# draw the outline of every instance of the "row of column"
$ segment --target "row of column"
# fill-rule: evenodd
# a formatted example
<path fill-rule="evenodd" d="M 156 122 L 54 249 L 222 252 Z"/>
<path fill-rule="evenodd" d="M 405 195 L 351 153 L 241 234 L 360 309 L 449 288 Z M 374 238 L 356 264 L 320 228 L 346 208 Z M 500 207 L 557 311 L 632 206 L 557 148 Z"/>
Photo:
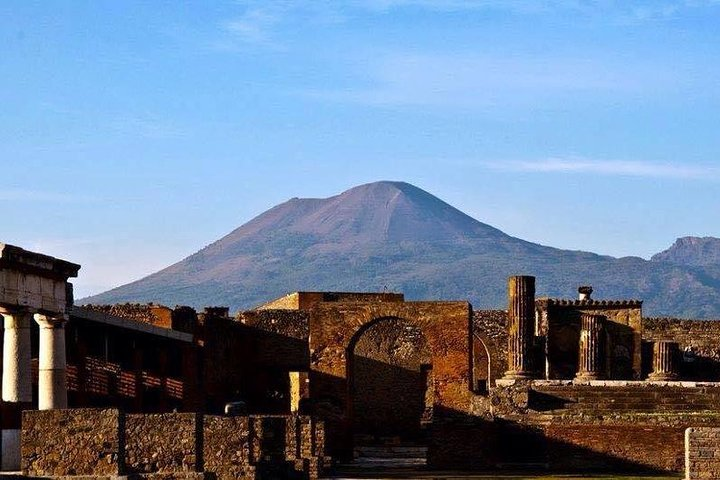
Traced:
<path fill-rule="evenodd" d="M 536 375 L 533 366 L 532 343 L 534 335 L 535 309 L 535 276 L 512 276 L 508 281 L 508 369 L 503 376 L 507 379 L 530 379 Z M 582 313 L 579 346 L 579 359 L 576 380 L 583 381 L 603 379 L 605 370 L 604 346 L 605 335 L 604 316 Z M 658 341 L 654 343 L 653 370 L 648 379 L 652 381 L 669 381 L 678 379 L 678 365 L 679 347 L 678 343 L 669 341 Z"/>
<path fill-rule="evenodd" d="M 603 379 L 605 360 L 604 356 L 605 348 L 603 342 L 605 338 L 604 329 L 604 317 L 599 315 L 583 314 L 581 318 L 581 329 L 579 347 L 579 358 L 578 371 L 576 375 L 576 380 L 587 381 Z M 663 340 L 654 342 L 653 347 L 653 369 L 647 379 L 651 381 L 670 381 L 677 380 L 679 376 L 678 371 L 679 343 Z"/>
<path fill-rule="evenodd" d="M 4 329 L 3 336 L 2 393 L 3 409 L 1 418 L 2 436 L 2 470 L 18 470 L 20 466 L 20 444 L 21 412 L 32 407 L 31 336 L 31 322 L 33 318 L 39 326 L 38 393 L 38 406 L 40 410 L 67 408 L 67 394 L 65 336 L 64 326 L 67 319 L 65 315 L 55 317 L 24 310 L 15 310 L 1 309 Z"/>

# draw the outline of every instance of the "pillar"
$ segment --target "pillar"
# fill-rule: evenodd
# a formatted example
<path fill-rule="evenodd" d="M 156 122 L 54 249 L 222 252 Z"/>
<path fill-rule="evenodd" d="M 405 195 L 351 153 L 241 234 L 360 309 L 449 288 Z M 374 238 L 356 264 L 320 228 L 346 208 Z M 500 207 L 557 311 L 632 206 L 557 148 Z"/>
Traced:
<path fill-rule="evenodd" d="M 670 341 L 655 341 L 653 351 L 653 372 L 649 375 L 648 380 L 655 381 L 672 381 L 678 379 L 678 369 L 679 343 Z"/>
<path fill-rule="evenodd" d="M 300 383 L 301 381 L 300 372 L 294 371 L 289 371 L 289 407 L 290 413 L 298 413 L 300 409 L 301 391 L 301 387 Z"/>
<path fill-rule="evenodd" d="M 603 317 L 599 315 L 583 314 L 581 317 L 581 327 L 579 347 L 579 362 L 576 380 L 582 381 L 597 380 L 603 377 L 603 368 L 604 362 L 602 345 L 603 321 Z"/>
<path fill-rule="evenodd" d="M 35 319 L 40 328 L 39 345 L 38 407 L 40 410 L 59 409 L 67 408 L 66 350 L 65 343 L 65 324 L 68 318 L 64 315 L 53 317 L 35 313 Z"/>
<path fill-rule="evenodd" d="M 529 276 L 511 276 L 508 281 L 508 297 L 509 301 L 508 316 L 508 369 L 503 376 L 508 379 L 528 379 L 534 376 L 531 357 L 534 332 L 535 312 L 535 277 Z"/>
<path fill-rule="evenodd" d="M 1 467 L 3 471 L 15 471 L 20 470 L 20 446 L 21 412 L 32 406 L 31 345 L 31 336 L 30 329 L 32 312 L 20 311 L 1 310 L 4 322 L 3 345 L 2 398 L 3 403 L 2 414 L 2 458 Z"/>

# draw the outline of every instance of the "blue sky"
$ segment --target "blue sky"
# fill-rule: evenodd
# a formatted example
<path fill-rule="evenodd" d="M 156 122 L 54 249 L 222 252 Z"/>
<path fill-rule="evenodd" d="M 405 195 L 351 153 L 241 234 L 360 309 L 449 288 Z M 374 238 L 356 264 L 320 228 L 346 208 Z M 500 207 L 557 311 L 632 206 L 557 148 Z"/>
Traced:
<path fill-rule="evenodd" d="M 199 249 L 272 206 L 293 197 L 326 197 L 355 185 L 381 179 L 404 180 L 425 189 L 480 220 L 521 238 L 558 247 L 648 257 L 684 235 L 720 235 L 720 34 L 720 1 L 432 0 L 175 2 L 49 1 L 6 1 L 0 4 L 0 152 L 3 240 L 84 264 L 75 288 L 82 297 L 154 272 Z"/>

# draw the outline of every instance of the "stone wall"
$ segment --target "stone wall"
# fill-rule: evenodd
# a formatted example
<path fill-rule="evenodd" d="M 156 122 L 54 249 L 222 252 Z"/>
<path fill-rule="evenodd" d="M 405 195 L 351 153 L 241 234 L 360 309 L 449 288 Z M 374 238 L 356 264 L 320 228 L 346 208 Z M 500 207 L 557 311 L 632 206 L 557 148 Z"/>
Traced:
<path fill-rule="evenodd" d="M 201 458 L 198 454 L 200 441 L 197 415 L 192 413 L 168 413 L 164 414 L 131 414 L 126 416 L 125 423 L 125 461 L 127 473 L 151 473 L 190 472 L 202 470 Z"/>
<path fill-rule="evenodd" d="M 398 319 L 385 319 L 367 326 L 356 339 L 349 352 L 349 377 L 354 393 L 351 400 L 352 415 L 355 423 L 354 434 L 402 436 L 408 438 L 418 435 L 423 424 L 432 418 L 433 396 L 431 365 L 432 361 L 427 340 L 419 329 L 411 323 Z"/>
<path fill-rule="evenodd" d="M 469 439 L 484 444 L 483 455 L 487 464 L 501 464 L 510 462 L 547 464 L 551 470 L 566 472 L 602 471 L 655 473 L 678 472 L 683 468 L 683 436 L 686 428 L 693 426 L 720 426 L 720 386 L 716 384 L 653 384 L 645 382 L 598 382 L 594 386 L 559 381 L 503 382 L 491 392 L 495 416 L 488 422 L 479 422 Z M 459 442 L 458 449 L 449 453 L 461 461 L 470 452 Z"/>
<path fill-rule="evenodd" d="M 203 316 L 202 337 L 204 356 L 204 368 L 203 377 L 207 412 L 222 414 L 225 403 L 242 400 L 247 404 L 250 413 L 265 414 L 281 414 L 290 412 L 289 380 L 288 372 L 307 371 L 309 363 L 308 330 L 308 317 L 305 312 L 288 310 L 241 311 L 234 319 Z"/>
<path fill-rule="evenodd" d="M 720 321 L 698 320 L 688 320 L 668 318 L 644 318 L 643 323 L 643 341 L 648 343 L 660 340 L 671 340 L 679 343 L 681 349 L 684 353 L 680 368 L 681 378 L 693 380 L 720 381 Z M 651 345 L 647 345 L 646 352 L 651 353 Z M 650 369 L 646 364 L 646 369 Z"/>
<path fill-rule="evenodd" d="M 235 317 L 236 320 L 245 325 L 263 331 L 280 335 L 298 340 L 307 341 L 309 333 L 308 316 L 306 312 L 280 309 L 265 309 L 258 310 L 238 312 Z"/>
<path fill-rule="evenodd" d="M 273 309 L 298 310 L 309 310 L 321 303 L 332 302 L 404 302 L 404 295 L 400 293 L 385 292 L 381 293 L 357 292 L 295 292 L 266 303 L 256 308 L 256 310 Z"/>
<path fill-rule="evenodd" d="M 598 315 L 604 317 L 605 347 L 603 354 L 605 361 L 602 374 L 606 378 L 617 380 L 640 380 L 642 375 L 642 302 L 635 300 L 614 301 L 610 300 L 575 300 L 537 299 L 536 306 L 539 316 L 539 322 L 537 335 L 546 342 L 547 373 L 551 379 L 573 379 L 577 372 L 579 352 L 580 322 L 581 315 L 586 314 Z"/>
<path fill-rule="evenodd" d="M 207 472 L 214 473 L 218 480 L 228 480 L 250 476 L 254 471 L 249 459 L 250 445 L 249 417 L 223 417 L 206 415 L 204 419 L 203 434 L 204 439 L 203 448 L 204 467 Z"/>
<path fill-rule="evenodd" d="M 307 416 L 294 415 L 227 417 L 193 414 L 126 414 L 110 409 L 73 409 L 69 410 L 29 411 L 23 412 L 22 451 L 22 467 L 25 475 L 37 476 L 100 475 L 151 475 L 164 478 L 188 478 L 205 474 L 218 479 L 290 479 L 305 480 L 316 479 L 329 461 L 325 456 L 324 431 L 322 424 Z"/>
<path fill-rule="evenodd" d="M 123 471 L 122 446 L 122 417 L 118 411 L 113 409 L 77 409 L 65 410 L 24 411 L 22 421 L 22 443 L 21 447 L 22 463 L 21 467 L 25 475 L 42 476 L 73 475 L 118 475 Z"/>
<path fill-rule="evenodd" d="M 138 304 L 126 303 L 124 304 L 96 305 L 92 304 L 83 305 L 83 308 L 127 319 L 145 323 L 154 324 L 159 320 L 153 312 L 152 305 L 146 304 Z M 164 327 L 169 329 L 169 326 Z"/>
<path fill-rule="evenodd" d="M 720 479 L 720 428 L 712 428 L 692 427 L 685 430 L 685 466 L 686 480 L 698 480 L 702 479 L 715 480 Z"/>
<path fill-rule="evenodd" d="M 490 358 L 490 376 L 491 384 L 497 379 L 502 377 L 507 368 L 507 312 L 503 310 L 482 310 L 473 312 L 473 334 L 479 337 L 485 345 L 488 351 Z"/>

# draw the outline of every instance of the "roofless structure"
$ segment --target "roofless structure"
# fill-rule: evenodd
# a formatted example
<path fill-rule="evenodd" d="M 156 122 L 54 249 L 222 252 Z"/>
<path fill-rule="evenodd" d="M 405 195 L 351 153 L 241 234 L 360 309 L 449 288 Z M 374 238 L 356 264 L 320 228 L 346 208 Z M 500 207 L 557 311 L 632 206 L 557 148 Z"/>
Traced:
<path fill-rule="evenodd" d="M 331 470 L 350 473 L 377 460 L 418 470 L 511 471 L 526 469 L 561 472 L 668 473 L 688 468 L 689 478 L 709 478 L 720 471 L 714 454 L 720 433 L 720 322 L 644 318 L 640 300 L 602 300 L 585 284 L 574 299 L 536 298 L 534 276 L 509 277 L 507 310 L 475 310 L 468 301 L 407 301 L 400 292 L 295 292 L 231 316 L 227 307 L 209 307 L 199 312 L 189 307 L 133 304 L 74 306 L 69 278 L 76 276 L 80 266 L 4 244 L 0 252 L 2 311 L 4 319 L 2 381 L 2 467 L 31 476 L 190 476 L 220 478 L 317 478 Z"/>

